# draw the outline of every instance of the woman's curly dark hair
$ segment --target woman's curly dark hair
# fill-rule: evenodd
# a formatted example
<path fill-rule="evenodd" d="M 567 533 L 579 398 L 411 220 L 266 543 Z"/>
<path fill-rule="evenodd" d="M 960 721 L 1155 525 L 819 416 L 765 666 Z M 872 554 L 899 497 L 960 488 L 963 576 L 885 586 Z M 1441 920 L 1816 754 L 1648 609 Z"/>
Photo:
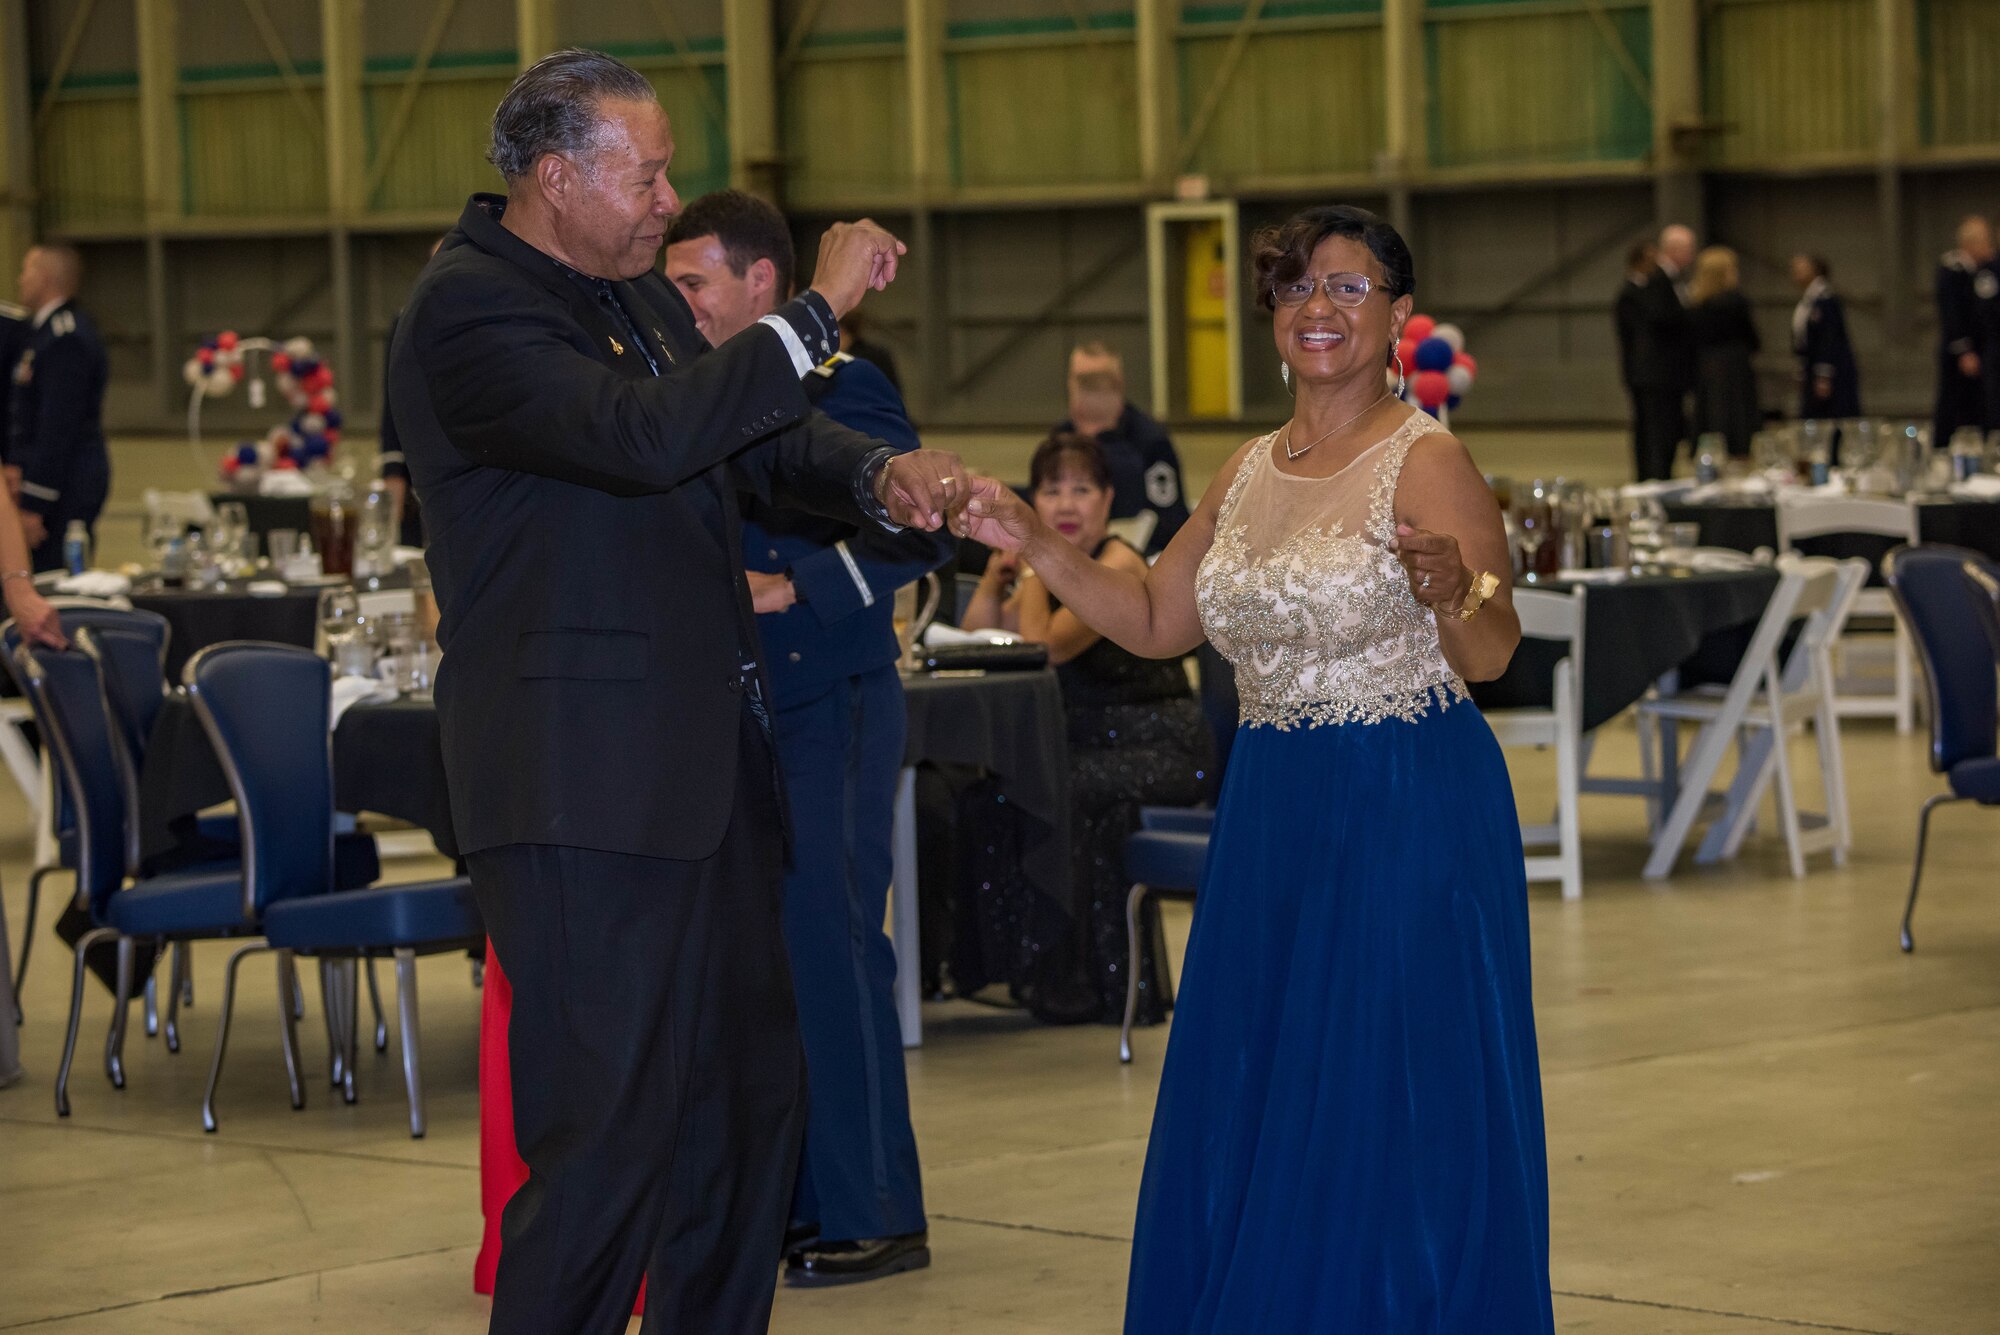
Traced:
<path fill-rule="evenodd" d="M 1308 271 L 1313 250 L 1330 235 L 1360 240 L 1381 265 L 1386 289 L 1392 301 L 1415 291 L 1414 262 L 1406 242 L 1392 225 L 1371 212 L 1355 206 L 1331 205 L 1305 209 L 1284 223 L 1259 229 L 1251 238 L 1251 263 L 1258 304 L 1267 310 L 1274 308 L 1274 288 L 1294 281 Z"/>

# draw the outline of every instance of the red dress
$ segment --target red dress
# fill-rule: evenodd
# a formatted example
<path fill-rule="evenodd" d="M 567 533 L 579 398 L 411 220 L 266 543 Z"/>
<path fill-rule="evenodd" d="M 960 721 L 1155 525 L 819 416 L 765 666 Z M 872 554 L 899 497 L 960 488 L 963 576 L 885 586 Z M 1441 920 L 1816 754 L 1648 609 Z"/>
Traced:
<path fill-rule="evenodd" d="M 510 1061 L 507 1039 L 512 1000 L 511 988 L 489 940 L 484 975 L 480 1037 L 479 1082 L 480 1124 L 480 1182 L 484 1235 L 475 1264 L 474 1283 L 476 1293 L 491 1295 L 501 1250 L 501 1219 L 506 1204 L 530 1175 L 516 1148 L 511 1100 Z M 643 1281 L 633 1313 L 644 1313 Z"/>

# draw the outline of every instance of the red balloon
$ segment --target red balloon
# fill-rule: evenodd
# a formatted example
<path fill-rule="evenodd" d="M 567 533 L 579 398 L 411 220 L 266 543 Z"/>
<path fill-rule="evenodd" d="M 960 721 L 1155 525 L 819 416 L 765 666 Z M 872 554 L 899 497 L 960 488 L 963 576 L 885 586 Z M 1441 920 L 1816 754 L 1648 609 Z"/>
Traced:
<path fill-rule="evenodd" d="M 330 369 L 322 365 L 303 381 L 303 387 L 311 391 L 323 390 L 331 386 L 333 382 L 333 375 Z"/>
<path fill-rule="evenodd" d="M 1439 371 L 1422 371 L 1411 377 L 1411 389 L 1418 402 L 1426 408 L 1434 408 L 1443 404 L 1450 396 L 1450 388 L 1446 374 Z"/>
<path fill-rule="evenodd" d="M 225 351 L 234 349 L 239 342 L 237 332 L 225 330 L 218 335 L 216 341 L 218 348 Z"/>
<path fill-rule="evenodd" d="M 298 466 L 297 461 L 287 454 L 279 456 L 272 464 L 273 469 L 278 471 L 297 470 Z"/>
<path fill-rule="evenodd" d="M 233 476 L 238 472 L 241 466 L 239 459 L 233 454 L 227 456 L 222 460 L 220 465 L 222 473 L 227 476 Z"/>
<path fill-rule="evenodd" d="M 241 361 L 232 363 L 229 369 L 232 375 L 232 380 L 240 382 L 244 377 L 245 371 Z"/>
<path fill-rule="evenodd" d="M 289 371 L 291 363 L 290 355 L 282 351 L 271 353 L 270 364 L 275 373 L 284 373 Z"/>
<path fill-rule="evenodd" d="M 1415 373 L 1417 369 L 1416 360 L 1417 339 L 1405 336 L 1396 346 L 1396 355 L 1405 374 Z"/>
<path fill-rule="evenodd" d="M 1433 317 L 1419 314 L 1411 317 L 1404 326 L 1403 335 L 1405 340 L 1420 342 L 1424 339 L 1430 337 L 1437 323 Z"/>
<path fill-rule="evenodd" d="M 1478 371 L 1478 367 L 1476 361 L 1470 353 L 1460 352 L 1454 356 L 1453 365 L 1463 367 L 1476 376 Z"/>
<path fill-rule="evenodd" d="M 337 428 L 330 428 L 322 433 L 325 439 L 331 444 L 338 444 L 341 439 L 341 429 Z"/>
<path fill-rule="evenodd" d="M 323 415 L 329 411 L 333 405 L 323 392 L 312 395 L 308 402 L 309 411 Z"/>

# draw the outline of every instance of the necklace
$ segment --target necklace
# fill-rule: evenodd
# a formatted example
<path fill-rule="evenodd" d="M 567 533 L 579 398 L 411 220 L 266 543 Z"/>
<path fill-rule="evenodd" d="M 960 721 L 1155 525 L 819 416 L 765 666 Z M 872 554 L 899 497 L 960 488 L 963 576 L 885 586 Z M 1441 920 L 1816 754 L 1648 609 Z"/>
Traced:
<path fill-rule="evenodd" d="M 1288 460 L 1296 460 L 1339 431 L 1352 424 L 1384 400 L 1391 396 L 1386 389 L 1377 399 L 1372 401 L 1356 414 L 1297 450 L 1292 447 L 1292 423 L 1288 421 L 1285 428 L 1286 433 L 1285 450 Z"/>

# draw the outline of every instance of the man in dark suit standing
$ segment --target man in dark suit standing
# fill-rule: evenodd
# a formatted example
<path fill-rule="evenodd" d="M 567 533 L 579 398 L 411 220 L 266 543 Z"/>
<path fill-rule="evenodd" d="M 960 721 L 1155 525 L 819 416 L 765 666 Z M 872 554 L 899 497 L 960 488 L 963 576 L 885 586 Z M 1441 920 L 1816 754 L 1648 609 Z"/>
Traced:
<path fill-rule="evenodd" d="M 911 1124 L 894 985 L 898 963 L 884 928 L 893 863 L 891 831 L 907 721 L 892 617 L 896 592 L 956 554 L 949 534 L 857 526 L 751 500 L 745 505 L 744 554 L 776 706 L 774 725 L 794 834 L 793 861 L 785 881 L 785 932 L 799 1006 L 812 1097 L 792 1211 L 793 1249 L 787 1254 L 786 1281 L 809 1286 L 865 1281 L 927 1266 L 930 1260 L 917 1147 Z M 667 249 L 666 275 L 682 288 L 705 338 L 720 345 L 774 311 L 793 289 L 794 256 L 788 222 L 771 204 L 733 189 L 702 197 L 676 218 Z M 839 352 L 804 379 L 808 398 L 831 419 L 906 451 L 919 446 L 899 396 L 878 366 Z"/>
<path fill-rule="evenodd" d="M 803 1059 L 780 921 L 785 822 L 749 591 L 742 575 L 738 490 L 854 523 L 936 529 L 962 511 L 968 478 L 951 455 L 897 452 L 814 413 L 799 381 L 836 349 L 838 316 L 893 278 L 901 245 L 874 224 L 834 225 L 821 244 L 814 288 L 712 351 L 655 262 L 678 201 L 667 178 L 673 135 L 649 82 L 608 55 L 570 50 L 542 59 L 519 77 L 494 113 L 491 158 L 509 184 L 507 197 L 475 196 L 411 296 L 392 353 L 389 399 L 425 516 L 444 656 L 435 685 L 456 831 L 487 928 L 514 992 L 509 1034 L 516 1141 L 531 1176 L 506 1207 L 491 1329 L 496 1332 L 622 1332 L 643 1274 L 649 1280 L 645 1331 L 741 1332 L 765 1329 L 805 1115 Z"/>
<path fill-rule="evenodd" d="M 1621 382 L 1626 388 L 1633 405 L 1635 460 L 1639 449 L 1638 426 L 1641 419 L 1640 393 L 1635 376 L 1639 361 L 1643 334 L 1645 293 L 1657 265 L 1657 250 L 1652 242 L 1641 242 L 1628 249 L 1624 279 L 1614 300 L 1613 312 Z"/>
<path fill-rule="evenodd" d="M 1798 374 L 1800 385 L 1799 415 L 1800 419 L 1844 419 L 1860 416 L 1858 368 L 1844 317 L 1844 305 L 1830 284 L 1830 265 L 1822 256 L 1801 254 L 1791 260 L 1791 277 L 1802 293 L 1792 320 L 1793 347 L 1800 363 Z"/>
<path fill-rule="evenodd" d="M 1627 363 L 1627 384 L 1634 403 L 1635 475 L 1641 481 L 1670 478 L 1678 447 L 1687 435 L 1686 400 L 1694 381 L 1694 355 L 1692 334 L 1686 310 L 1684 284 L 1690 276 L 1696 243 L 1692 231 L 1675 224 L 1662 230 L 1657 249 L 1657 260 L 1632 304 L 1632 341 Z"/>
<path fill-rule="evenodd" d="M 1991 225 L 1977 214 L 1963 220 L 1957 230 L 1957 247 L 1940 258 L 1934 286 L 1939 328 L 1938 383 L 1933 423 L 1932 444 L 1939 449 L 1947 447 L 1955 430 L 1972 425 L 1984 430 L 1994 425 L 1994 414 L 1983 389 L 1979 309 L 1982 301 L 2000 297 L 2000 285 L 1991 268 L 1995 253 Z"/>
<path fill-rule="evenodd" d="M 109 365 L 96 327 L 74 300 L 83 280 L 80 255 L 68 245 L 33 246 L 23 259 L 18 292 L 32 319 L 26 345 L 13 365 L 5 463 L 10 488 L 17 491 L 21 520 L 36 572 L 62 567 L 64 535 L 70 522 L 80 520 L 91 534 L 109 491 L 110 465 L 101 419 Z"/>
<path fill-rule="evenodd" d="M 1085 435 L 1099 443 L 1111 472 L 1113 495 L 1111 518 L 1124 520 L 1148 512 L 1154 516 L 1154 526 L 1143 547 L 1148 556 L 1161 552 L 1189 517 L 1178 454 L 1164 426 L 1127 399 L 1123 363 L 1118 353 L 1100 340 L 1090 340 L 1076 346 L 1070 354 L 1067 377 L 1068 416 L 1053 430 Z"/>

